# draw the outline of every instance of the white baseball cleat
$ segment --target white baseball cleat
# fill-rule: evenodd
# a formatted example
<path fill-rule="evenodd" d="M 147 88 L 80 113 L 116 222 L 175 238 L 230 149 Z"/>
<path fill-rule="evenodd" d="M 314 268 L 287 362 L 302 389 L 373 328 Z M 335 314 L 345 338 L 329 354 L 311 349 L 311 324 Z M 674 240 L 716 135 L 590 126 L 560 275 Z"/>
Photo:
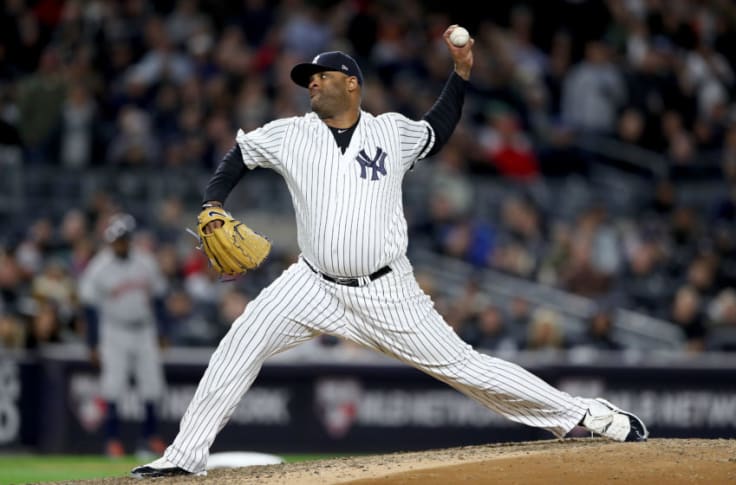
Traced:
<path fill-rule="evenodd" d="M 635 415 L 621 409 L 602 398 L 588 400 L 589 407 L 581 423 L 584 427 L 596 434 L 621 442 L 639 442 L 647 440 L 649 433 L 643 421 Z"/>
<path fill-rule="evenodd" d="M 138 478 L 154 478 L 161 477 L 184 476 L 190 475 L 193 476 L 204 476 L 208 473 L 205 471 L 194 473 L 186 470 L 170 462 L 163 457 L 162 457 L 148 464 L 134 468 L 131 472 L 131 476 Z"/>

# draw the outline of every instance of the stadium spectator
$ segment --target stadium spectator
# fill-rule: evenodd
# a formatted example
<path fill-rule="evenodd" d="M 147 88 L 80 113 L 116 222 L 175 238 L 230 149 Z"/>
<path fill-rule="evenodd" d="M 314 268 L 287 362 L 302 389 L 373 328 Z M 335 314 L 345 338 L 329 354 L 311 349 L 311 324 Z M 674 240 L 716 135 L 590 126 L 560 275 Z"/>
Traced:
<path fill-rule="evenodd" d="M 732 288 L 726 288 L 713 301 L 708 311 L 711 328 L 708 329 L 705 345 L 706 350 L 732 351 L 736 351 L 736 291 Z"/>
<path fill-rule="evenodd" d="M 565 288 L 575 293 L 592 297 L 598 297 L 603 296 L 609 292 L 614 278 L 623 263 L 619 245 L 619 237 L 615 229 L 611 224 L 606 209 L 599 205 L 595 205 L 580 214 L 572 235 L 571 251 L 568 264 L 562 271 L 562 282 Z"/>
<path fill-rule="evenodd" d="M 45 162 L 43 153 L 61 114 L 67 86 L 63 71 L 64 67 L 55 48 L 47 47 L 42 54 L 37 72 L 19 80 L 17 88 L 18 92 L 17 97 L 19 113 L 19 128 L 24 144 L 27 149 L 26 155 L 31 162 Z"/>
<path fill-rule="evenodd" d="M 565 349 L 568 345 L 566 337 L 559 313 L 551 309 L 540 307 L 533 312 L 524 344 L 524 349 L 536 351 L 551 352 L 559 351 Z"/>
<path fill-rule="evenodd" d="M 8 350 L 21 349 L 24 347 L 25 337 L 25 333 L 24 326 L 18 317 L 8 314 L 3 314 L 1 307 L 0 309 L 0 348 Z"/>
<path fill-rule="evenodd" d="M 50 135 L 49 144 L 49 153 L 59 153 L 58 163 L 66 169 L 72 170 L 100 164 L 104 159 L 104 140 L 101 130 L 101 121 L 99 117 L 97 104 L 90 89 L 83 83 L 74 83 L 67 91 L 61 110 L 58 122 Z"/>
<path fill-rule="evenodd" d="M 620 68 L 611 61 L 612 54 L 608 45 L 600 40 L 591 40 L 586 43 L 584 60 L 572 67 L 564 80 L 561 103 L 562 116 L 565 121 L 580 131 L 604 134 L 609 134 L 613 132 L 618 111 L 625 103 L 627 94 Z"/>
<path fill-rule="evenodd" d="M 585 334 L 577 341 L 572 346 L 578 349 L 582 348 L 609 351 L 622 350 L 622 345 L 617 342 L 612 335 L 613 325 L 613 315 L 610 309 L 605 307 L 600 307 L 589 320 Z"/>
<path fill-rule="evenodd" d="M 519 347 L 519 343 L 514 338 L 505 320 L 503 311 L 495 305 L 490 304 L 485 306 L 475 315 L 473 319 L 465 323 L 465 326 L 471 327 L 463 333 L 464 340 L 474 347 L 492 353 L 507 353 L 516 351 Z"/>
<path fill-rule="evenodd" d="M 31 305 L 29 309 L 29 327 L 26 333 L 25 349 L 37 351 L 46 345 L 58 343 L 62 342 L 62 326 L 59 317 L 56 305 L 50 301 L 38 301 Z"/>
<path fill-rule="evenodd" d="M 438 194 L 446 199 L 451 206 L 451 212 L 455 214 L 465 214 L 470 212 L 474 196 L 474 187 L 467 173 L 466 163 L 460 146 L 450 143 L 442 151 L 438 156 L 430 180 L 430 189 L 432 194 Z"/>
<path fill-rule="evenodd" d="M 35 276 L 31 282 L 31 296 L 40 304 L 51 304 L 55 310 L 56 318 L 59 322 L 60 331 L 70 333 L 73 329 L 75 316 L 77 312 L 77 306 L 76 283 L 69 275 L 65 264 L 59 260 L 51 259 L 46 263 L 42 272 Z"/>
<path fill-rule="evenodd" d="M 634 247 L 628 263 L 628 267 L 624 274 L 624 284 L 626 288 L 627 304 L 628 308 L 651 315 L 662 316 L 662 309 L 666 307 L 673 291 L 669 276 L 663 263 L 665 257 L 660 245 L 655 241 L 642 241 Z"/>
<path fill-rule="evenodd" d="M 170 321 L 171 332 L 170 343 L 176 345 L 189 346 L 214 345 L 220 335 L 216 325 L 212 325 L 212 316 L 201 313 L 189 293 L 182 289 L 175 289 L 166 297 L 166 306 Z"/>
<path fill-rule="evenodd" d="M 531 318 L 532 306 L 528 300 L 521 296 L 515 294 L 511 299 L 508 305 L 506 317 L 507 326 L 513 336 L 514 340 L 519 344 L 523 343 L 525 339 L 527 328 Z"/>
<path fill-rule="evenodd" d="M 520 180 L 528 180 L 536 178 L 540 173 L 539 163 L 528 136 L 523 132 L 518 115 L 508 107 L 495 102 L 488 110 L 486 115 L 488 119 L 487 123 L 480 131 L 478 135 L 480 147 L 488 165 L 478 167 L 478 169 L 485 172 L 496 173 L 502 176 Z"/>
<path fill-rule="evenodd" d="M 704 339 L 707 331 L 704 320 L 702 304 L 702 299 L 694 287 L 688 286 L 683 286 L 676 291 L 671 307 L 670 320 L 683 330 L 687 344 L 687 350 L 694 353 L 701 352 L 704 348 Z"/>
<path fill-rule="evenodd" d="M 108 151 L 107 158 L 109 163 L 132 167 L 136 166 L 152 164 L 158 160 L 159 152 L 159 142 L 154 136 L 149 115 L 142 110 L 128 105 L 122 109 L 118 118 L 118 132 L 112 140 Z"/>
<path fill-rule="evenodd" d="M 25 291 L 27 291 L 26 280 L 27 273 L 22 268 L 17 258 L 15 248 L 9 246 L 0 246 L 0 297 L 2 297 L 2 306 L 4 311 L 9 311 L 16 308 Z"/>

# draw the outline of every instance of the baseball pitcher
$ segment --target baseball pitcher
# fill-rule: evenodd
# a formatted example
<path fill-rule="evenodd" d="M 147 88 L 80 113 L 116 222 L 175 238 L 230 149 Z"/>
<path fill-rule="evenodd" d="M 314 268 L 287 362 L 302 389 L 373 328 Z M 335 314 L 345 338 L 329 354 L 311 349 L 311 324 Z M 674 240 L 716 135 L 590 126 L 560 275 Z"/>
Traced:
<path fill-rule="evenodd" d="M 216 349 L 180 425 L 180 432 L 161 458 L 131 471 L 134 476 L 147 477 L 204 473 L 210 447 L 267 358 L 323 333 L 338 336 L 388 355 L 433 376 L 512 421 L 546 429 L 561 438 L 578 425 L 617 441 L 643 441 L 649 435 L 641 420 L 604 400 L 573 397 L 556 389 L 519 366 L 475 351 L 460 339 L 436 311 L 430 298 L 420 290 L 407 257 L 407 225 L 402 208 L 402 182 L 405 174 L 420 160 L 437 153 L 450 137 L 461 116 L 464 95 L 473 62 L 473 39 L 458 47 L 449 38 L 456 26 L 450 26 L 443 35 L 455 65 L 436 103 L 421 120 L 415 121 L 397 113 L 372 114 L 360 109 L 364 78 L 355 60 L 342 52 L 324 52 L 310 62 L 294 66 L 290 78 L 309 93 L 312 111 L 304 116 L 276 120 L 248 133 L 239 130 L 234 148 L 226 155 L 207 186 L 199 222 L 203 249 L 223 274 L 239 274 L 258 265 L 270 246 L 248 232 L 221 207 L 231 191 L 249 169 L 266 168 L 276 171 L 285 179 L 295 208 L 301 257 L 246 307 Z"/>

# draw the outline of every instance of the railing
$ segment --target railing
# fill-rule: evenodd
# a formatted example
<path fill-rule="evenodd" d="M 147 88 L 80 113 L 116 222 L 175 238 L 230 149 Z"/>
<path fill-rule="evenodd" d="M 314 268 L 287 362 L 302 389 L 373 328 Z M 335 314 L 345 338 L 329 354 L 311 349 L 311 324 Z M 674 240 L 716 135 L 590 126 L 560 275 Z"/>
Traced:
<path fill-rule="evenodd" d="M 204 167 L 95 167 L 82 170 L 51 166 L 24 165 L 19 153 L 0 150 L 0 216 L 27 224 L 27 217 L 19 212 L 60 217 L 69 208 L 83 206 L 99 191 L 115 197 L 125 208 L 135 213 L 148 214 L 164 199 L 170 196 L 180 197 L 189 209 L 195 210 L 201 201 L 201 196 L 212 171 Z M 572 176 L 561 179 L 541 179 L 533 183 L 514 183 L 508 180 L 489 178 L 472 178 L 476 195 L 475 216 L 483 218 L 494 218 L 503 199 L 509 195 L 525 193 L 533 197 L 549 216 L 566 218 L 573 217 L 592 203 L 605 203 L 613 214 L 629 214 L 652 196 L 652 181 L 601 164 L 592 179 Z M 248 171 L 228 200 L 232 208 L 290 215 L 293 211 L 285 182 L 276 174 L 267 170 Z M 610 157 L 617 156 L 626 162 L 650 168 L 658 174 L 663 171 L 664 157 L 616 141 L 601 139 L 594 142 L 587 138 L 581 144 L 587 149 L 606 153 Z M 703 208 L 716 196 L 725 194 L 725 183 L 701 181 L 682 181 L 677 188 L 683 202 Z M 427 181 L 433 172 L 430 160 L 407 177 L 404 185 L 408 209 L 421 211 L 429 195 Z"/>
<path fill-rule="evenodd" d="M 644 173 L 650 174 L 655 178 L 660 179 L 666 177 L 669 173 L 669 162 L 667 158 L 656 152 L 642 148 L 632 144 L 619 141 L 613 138 L 589 134 L 577 137 L 576 142 L 579 147 L 587 152 L 602 156 L 611 160 L 615 160 Z"/>
<path fill-rule="evenodd" d="M 597 306 L 593 300 L 490 269 L 479 269 L 461 261 L 445 257 L 426 250 L 418 249 L 412 252 L 412 260 L 417 269 L 428 273 L 438 281 L 442 282 L 443 289 L 451 294 L 458 294 L 471 277 L 478 281 L 481 288 L 492 301 L 501 304 L 516 296 L 522 297 L 536 307 L 544 307 L 552 309 L 563 315 L 562 321 L 566 331 L 572 334 L 579 334 L 585 330 L 586 323 L 596 310 Z M 628 348 L 658 350 L 673 350 L 682 348 L 684 339 L 681 331 L 671 323 L 625 309 L 616 309 L 614 315 L 614 338 Z"/>
<path fill-rule="evenodd" d="M 125 209 L 138 215 L 154 214 L 157 207 L 165 199 L 171 196 L 180 197 L 187 209 L 194 210 L 199 207 L 203 191 L 212 172 L 200 167 L 163 168 L 157 167 L 98 167 L 81 170 L 49 166 L 23 166 L 19 163 L 10 163 L 0 159 L 0 216 L 27 226 L 27 216 L 29 212 L 39 216 L 60 217 L 71 208 L 85 206 L 100 192 L 111 197 Z M 230 199 L 234 206 L 250 210 L 286 211 L 290 205 L 288 193 L 282 180 L 269 171 L 262 170 L 247 173 L 240 188 L 233 192 Z"/>

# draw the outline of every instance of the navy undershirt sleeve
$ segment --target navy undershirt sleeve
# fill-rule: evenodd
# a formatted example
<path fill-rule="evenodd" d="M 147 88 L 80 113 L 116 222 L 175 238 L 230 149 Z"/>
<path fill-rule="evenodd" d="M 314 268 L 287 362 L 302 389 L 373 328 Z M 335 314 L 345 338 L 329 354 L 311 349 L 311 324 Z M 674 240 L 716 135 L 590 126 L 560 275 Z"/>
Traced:
<path fill-rule="evenodd" d="M 203 202 L 212 201 L 218 201 L 223 203 L 237 183 L 239 182 L 246 172 L 247 168 L 244 163 L 241 151 L 237 143 L 223 158 L 207 185 L 204 195 Z"/>
<path fill-rule="evenodd" d="M 430 110 L 425 114 L 424 118 L 432 127 L 435 133 L 435 142 L 427 156 L 437 154 L 449 139 L 461 117 L 467 82 L 454 71 L 453 71 L 447 81 L 439 97 Z"/>

